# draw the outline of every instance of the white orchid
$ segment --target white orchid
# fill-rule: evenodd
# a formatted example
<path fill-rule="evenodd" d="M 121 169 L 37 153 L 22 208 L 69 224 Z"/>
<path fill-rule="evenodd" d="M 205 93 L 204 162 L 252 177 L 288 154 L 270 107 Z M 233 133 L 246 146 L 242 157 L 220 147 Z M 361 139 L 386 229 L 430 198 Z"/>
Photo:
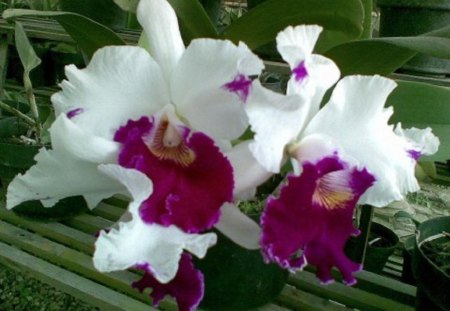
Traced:
<path fill-rule="evenodd" d="M 431 133 L 430 129 L 402 131 L 400 127 L 396 130 L 387 122 L 393 113 L 393 107 L 384 107 L 387 98 L 397 84 L 391 80 L 378 76 L 352 76 L 343 78 L 336 86 L 329 101 L 323 108 L 318 109 L 324 94 L 339 78 L 339 70 L 331 60 L 311 53 L 321 30 L 319 26 L 288 27 L 277 36 L 278 50 L 293 72 L 286 95 L 276 94 L 256 83 L 246 108 L 252 129 L 255 133 L 255 141 L 249 146 L 255 158 L 269 171 L 276 173 L 289 157 L 292 161 L 297 174 L 288 175 L 288 183 L 281 189 L 279 197 L 270 197 L 262 217 L 262 248 L 266 260 L 278 262 L 281 266 L 292 269 L 302 268 L 307 262 L 317 265 L 319 278 L 326 283 L 332 281 L 331 269 L 334 265 L 341 270 L 345 282 L 353 284 L 356 280 L 352 274 L 361 266 L 350 261 L 343 252 L 344 245 L 350 235 L 358 234 L 352 221 L 355 204 L 368 204 L 379 207 L 403 198 L 405 194 L 420 189 L 413 173 L 418 156 L 437 152 L 438 140 Z"/>
<path fill-rule="evenodd" d="M 146 267 L 146 280 L 153 276 L 159 285 L 177 281 L 177 274 L 187 272 L 179 270 L 179 264 L 193 273 L 189 255 L 185 251 L 200 257 L 204 256 L 206 249 L 215 243 L 215 234 L 200 234 L 215 225 L 237 242 L 249 248 L 258 248 L 259 226 L 241 213 L 232 203 L 234 197 L 248 197 L 257 185 L 271 175 L 255 162 L 247 143 L 231 148 L 231 141 L 241 136 L 249 125 L 244 106 L 254 86 L 250 76 L 259 75 L 263 67 L 263 62 L 242 43 L 237 46 L 226 40 L 199 39 L 192 41 L 188 47 L 184 47 L 175 13 L 166 0 L 141 0 L 136 14 L 149 44 L 148 49 L 131 46 L 110 46 L 97 51 L 86 68 L 79 69 L 72 65 L 66 67 L 66 79 L 60 85 L 62 90 L 51 97 L 57 117 L 51 128 L 52 149 L 41 149 L 36 158 L 37 164 L 24 174 L 16 177 L 8 188 L 7 208 L 12 208 L 24 201 L 39 200 L 48 208 L 67 196 L 82 195 L 90 208 L 94 208 L 101 200 L 117 193 L 129 194 L 132 199 L 130 206 L 131 220 L 120 224 L 115 229 L 100 234 L 94 258 L 95 266 L 102 271 L 118 270 L 134 266 Z M 196 273 L 193 281 L 200 292 L 184 308 L 191 308 L 197 304 L 202 295 L 201 277 Z M 247 165 L 254 166 L 259 172 L 247 172 Z M 139 186 L 133 179 L 140 180 Z"/>

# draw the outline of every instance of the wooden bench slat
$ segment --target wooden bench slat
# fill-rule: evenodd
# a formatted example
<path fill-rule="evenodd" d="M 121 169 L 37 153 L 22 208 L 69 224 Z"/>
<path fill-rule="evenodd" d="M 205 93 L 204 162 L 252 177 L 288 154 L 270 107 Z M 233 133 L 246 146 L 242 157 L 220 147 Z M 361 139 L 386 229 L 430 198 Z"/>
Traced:
<path fill-rule="evenodd" d="M 68 220 L 61 221 L 62 223 L 67 225 L 71 227 L 90 234 L 95 235 L 99 230 L 111 227 L 115 223 L 112 221 L 110 221 L 101 217 L 89 214 L 83 214 L 74 217 Z"/>
<path fill-rule="evenodd" d="M 139 275 L 128 271 L 122 271 L 111 273 L 102 273 L 97 271 L 93 266 L 91 256 L 77 251 L 49 240 L 40 236 L 14 226 L 0 220 L 0 239 L 40 258 L 58 265 L 70 271 L 74 272 L 111 288 L 127 294 L 127 295 L 144 302 L 150 305 L 151 299 L 145 294 L 141 294 L 130 286 L 131 283 L 139 279 Z M 177 310 L 176 305 L 173 301 L 167 300 L 161 303 L 165 310 Z"/>
<path fill-rule="evenodd" d="M 294 310 L 315 311 L 346 311 L 353 310 L 326 299 L 320 297 L 304 291 L 299 290 L 295 287 L 287 285 L 283 290 L 280 295 L 276 300 L 282 305 Z"/>
<path fill-rule="evenodd" d="M 354 287 L 388 298 L 392 299 L 399 302 L 412 306 L 415 304 L 416 288 L 408 284 L 370 272 L 366 271 L 362 271 L 356 274 L 358 282 Z"/>
<path fill-rule="evenodd" d="M 100 203 L 96 208 L 91 211 L 92 214 L 106 219 L 110 221 L 115 222 L 122 216 L 125 211 L 125 209 L 124 208 L 111 205 L 104 203 Z"/>
<path fill-rule="evenodd" d="M 414 310 L 413 306 L 407 305 L 363 290 L 355 287 L 350 287 L 340 283 L 336 283 L 325 286 L 321 285 L 314 275 L 305 271 L 306 272 L 298 272 L 290 277 L 288 283 L 300 289 L 322 297 L 342 303 L 347 306 L 367 311 L 392 310 L 400 311 L 407 310 Z"/>
<path fill-rule="evenodd" d="M 15 214 L 14 212 L 6 210 L 3 205 L 0 205 L 0 218 L 10 223 L 26 228 L 52 240 L 81 251 L 87 254 L 93 254 L 94 248 L 95 236 L 72 228 L 57 222 L 50 222 L 48 223 L 30 220 L 26 219 Z"/>
<path fill-rule="evenodd" d="M 49 263 L 39 258 L 1 242 L 0 243 L 0 263 L 1 263 L 11 268 L 28 274 L 34 278 L 51 285 L 67 293 L 69 293 L 77 298 L 101 309 L 111 311 L 139 311 L 158 310 L 148 305 L 137 300 L 82 277 L 76 274 Z"/>

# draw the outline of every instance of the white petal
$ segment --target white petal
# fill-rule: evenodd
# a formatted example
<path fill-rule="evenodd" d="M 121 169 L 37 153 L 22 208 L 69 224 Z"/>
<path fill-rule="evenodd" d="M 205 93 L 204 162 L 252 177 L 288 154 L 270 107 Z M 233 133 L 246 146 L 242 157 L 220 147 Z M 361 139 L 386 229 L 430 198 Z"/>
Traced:
<path fill-rule="evenodd" d="M 138 6 L 137 15 L 138 19 L 144 30 L 149 46 L 149 52 L 159 64 L 163 70 L 165 80 L 169 82 L 171 74 L 185 49 L 181 36 L 176 15 L 173 9 L 166 0 L 141 0 Z"/>
<path fill-rule="evenodd" d="M 103 164 L 98 167 L 99 171 L 103 173 L 107 176 L 121 184 L 126 188 L 133 201 L 129 206 L 130 213 L 137 213 L 139 207 L 141 203 L 145 200 L 152 194 L 153 190 L 153 184 L 151 180 L 143 173 L 137 170 L 133 169 L 128 169 L 123 167 L 119 165 L 111 164 Z"/>
<path fill-rule="evenodd" d="M 259 249 L 260 247 L 259 243 L 261 230 L 257 223 L 240 211 L 240 209 L 230 203 L 225 203 L 221 209 L 221 217 L 219 223 L 215 227 L 234 242 L 243 247 L 249 249 Z"/>
<path fill-rule="evenodd" d="M 230 150 L 225 153 L 233 168 L 235 184 L 234 191 L 234 200 L 247 200 L 254 197 L 257 187 L 266 181 L 273 174 L 269 172 L 258 163 L 252 154 L 249 148 L 251 141 L 247 141 L 235 146 Z"/>
<path fill-rule="evenodd" d="M 236 94 L 226 89 L 225 85 L 233 81 L 239 74 L 246 77 L 259 74 L 263 67 L 262 61 L 243 44 L 236 46 L 229 41 L 206 39 L 199 39 L 193 41 L 186 50 L 173 74 L 171 86 L 172 98 L 179 114 L 186 118 L 194 129 L 204 132 L 215 139 L 235 139 L 243 133 L 248 124 L 241 98 Z"/>
<path fill-rule="evenodd" d="M 323 28 L 317 25 L 302 25 L 294 27 L 290 26 L 278 34 L 276 38 L 277 48 L 283 59 L 290 65 L 291 69 L 295 68 L 300 62 L 305 60 L 308 56 L 312 54 L 313 49 Z"/>
<path fill-rule="evenodd" d="M 377 179 L 374 185 L 364 194 L 359 203 L 365 203 L 380 207 L 386 205 L 392 201 L 402 199 L 407 192 L 418 190 L 418 185 L 414 175 L 414 162 L 409 156 L 407 151 L 410 145 L 407 141 L 396 135 L 393 131 L 393 127 L 388 125 L 388 120 L 393 113 L 392 108 L 384 108 L 385 101 L 396 85 L 394 81 L 378 76 L 371 77 L 363 76 L 351 76 L 343 79 L 338 83 L 328 104 L 315 116 L 302 135 L 304 137 L 313 134 L 321 134 L 326 135 L 337 141 L 348 156 L 355 159 L 359 165 L 367 168 Z"/>
<path fill-rule="evenodd" d="M 284 158 L 284 153 L 286 145 L 295 140 L 304 126 L 304 122 L 308 111 L 308 107 L 305 103 L 304 98 L 296 95 L 286 96 L 276 93 L 262 87 L 260 83 L 255 81 L 253 91 L 246 106 L 246 111 L 249 117 L 251 129 L 255 134 L 255 141 L 249 146 L 254 156 L 265 169 L 274 173 L 278 173 L 283 162 Z"/>
<path fill-rule="evenodd" d="M 60 114 L 54 122 L 49 130 L 51 135 L 52 146 L 54 150 L 64 150 L 64 153 L 71 154 L 75 158 L 94 163 L 99 163 L 116 162 L 117 157 L 120 146 L 120 144 L 104 138 L 92 135 L 87 132 L 74 123 L 64 114 Z"/>
<path fill-rule="evenodd" d="M 57 114 L 64 113 L 69 114 L 76 110 L 81 111 L 73 117 L 72 121 L 91 134 L 111 140 L 119 126 L 124 125 L 128 119 L 136 119 L 143 115 L 150 115 L 170 102 L 168 89 L 158 65 L 144 49 L 136 47 L 106 47 L 96 52 L 88 66 L 81 70 L 72 65 L 66 67 L 66 73 L 68 80 L 64 80 L 60 85 L 63 90 L 51 96 Z"/>
<path fill-rule="evenodd" d="M 108 272 L 127 269 L 139 264 L 143 264 L 148 263 L 155 278 L 162 283 L 166 283 L 173 279 L 177 273 L 179 260 L 184 250 L 188 251 L 201 258 L 204 257 L 208 248 L 216 243 L 217 238 L 214 233 L 201 234 L 188 234 L 182 231 L 175 226 L 164 227 L 157 224 L 146 224 L 136 215 L 132 221 L 119 224 L 119 230 L 113 229 L 108 233 L 102 232 L 101 233 L 95 244 L 96 247 L 93 259 L 95 268 L 102 272 Z"/>
<path fill-rule="evenodd" d="M 348 159 L 343 159 L 343 153 L 340 147 L 336 141 L 331 137 L 321 134 L 316 133 L 307 136 L 301 139 L 301 141 L 291 146 L 290 150 L 290 155 L 299 163 L 307 162 L 312 163 L 316 163 L 325 157 L 338 153 L 340 154 L 340 157 L 343 161 L 348 162 Z"/>
<path fill-rule="evenodd" d="M 118 144 L 100 137 L 90 135 L 68 119 L 65 115 L 60 115 L 55 121 L 50 129 L 53 150 L 40 149 L 35 158 L 37 164 L 32 167 L 23 175 L 18 175 L 10 184 L 7 195 L 7 208 L 11 208 L 23 202 L 30 200 L 41 200 L 44 206 L 51 207 L 61 199 L 71 196 L 83 195 L 90 208 L 94 208 L 99 201 L 124 190 L 121 185 L 98 171 L 97 167 L 99 163 L 115 161 L 119 148 Z"/>
<path fill-rule="evenodd" d="M 308 71 L 308 76 L 302 81 L 297 81 L 293 75 L 289 82 L 287 93 L 288 95 L 299 94 L 310 100 L 310 106 L 307 121 L 309 122 L 315 114 L 319 111 L 321 102 L 326 91 L 338 81 L 340 76 L 340 71 L 336 64 L 332 60 L 320 55 L 313 54 L 306 60 L 305 65 Z"/>
<path fill-rule="evenodd" d="M 439 147 L 440 143 L 439 139 L 432 132 L 432 128 L 420 129 L 414 127 L 407 129 L 402 129 L 401 124 L 398 124 L 395 129 L 396 134 L 407 139 L 411 143 L 414 150 L 419 152 L 423 155 L 431 155 L 437 152 Z"/>
<path fill-rule="evenodd" d="M 83 195 L 87 202 L 88 206 L 92 209 L 103 199 L 123 191 L 123 187 L 121 185 L 100 173 L 97 169 L 98 164 L 73 158 L 72 154 L 41 148 L 35 159 L 38 163 L 30 168 L 24 175 L 20 174 L 11 182 L 8 188 L 7 199 L 7 208 L 9 209 L 23 202 L 30 200 L 40 200 L 44 206 L 51 207 L 61 199 L 72 196 L 79 195 Z"/>

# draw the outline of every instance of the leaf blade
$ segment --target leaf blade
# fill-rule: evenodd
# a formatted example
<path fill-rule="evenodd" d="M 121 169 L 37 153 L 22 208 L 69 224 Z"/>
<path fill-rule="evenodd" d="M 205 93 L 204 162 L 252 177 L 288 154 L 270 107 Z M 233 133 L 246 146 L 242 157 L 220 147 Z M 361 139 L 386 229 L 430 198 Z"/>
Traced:
<path fill-rule="evenodd" d="M 323 26 L 326 30 L 337 31 L 346 34 L 347 40 L 358 38 L 362 32 L 363 28 L 362 24 L 364 17 L 363 8 L 360 0 L 284 0 L 282 4 L 276 0 L 268 0 L 254 8 L 245 14 L 226 29 L 222 36 L 235 42 L 244 41 L 252 49 L 259 47 L 273 40 L 278 32 L 282 30 L 289 25 L 306 24 L 318 24 Z"/>
<path fill-rule="evenodd" d="M 61 24 L 61 25 L 80 47 L 81 49 L 88 57 L 90 59 L 97 49 L 110 45 L 124 45 L 126 44 L 115 32 L 104 26 L 86 17 L 75 13 L 49 11 L 51 12 L 20 9 L 8 9 L 3 12 L 3 19 L 14 19 L 14 18 L 30 16 L 37 17 L 46 17 L 54 19 Z"/>

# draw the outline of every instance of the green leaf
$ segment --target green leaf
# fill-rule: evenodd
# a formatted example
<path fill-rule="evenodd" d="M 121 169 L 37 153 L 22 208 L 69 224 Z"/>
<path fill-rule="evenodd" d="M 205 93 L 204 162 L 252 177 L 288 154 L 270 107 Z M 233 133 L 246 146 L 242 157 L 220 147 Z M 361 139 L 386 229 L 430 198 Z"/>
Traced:
<path fill-rule="evenodd" d="M 139 0 L 114 0 L 115 3 L 123 10 L 131 12 L 136 13 Z"/>
<path fill-rule="evenodd" d="M 362 26 L 364 17 L 362 3 L 358 0 L 284 0 L 281 2 L 277 0 L 269 0 L 252 9 L 230 25 L 223 33 L 223 37 L 231 40 L 235 42 L 242 41 L 246 42 L 251 49 L 254 49 L 270 42 L 276 37 L 277 33 L 289 25 L 308 24 L 319 24 L 325 28 L 324 35 L 326 37 L 326 31 L 340 32 L 341 36 L 340 40 L 346 41 L 358 38 L 363 30 Z"/>
<path fill-rule="evenodd" d="M 184 41 L 187 44 L 193 39 L 202 37 L 213 38 L 219 37 L 217 31 L 212 22 L 208 16 L 205 10 L 202 6 L 198 0 L 168 0 L 168 1 L 176 12 L 180 26 Z"/>
<path fill-rule="evenodd" d="M 41 60 L 36 54 L 33 47 L 30 42 L 25 32 L 21 23 L 16 22 L 15 27 L 15 41 L 17 50 L 26 75 L 27 75 L 35 68 L 41 64 Z"/>
<path fill-rule="evenodd" d="M 340 68 L 342 75 L 361 74 L 377 74 L 386 75 L 390 74 L 399 68 L 418 53 L 423 53 L 432 56 L 450 59 L 450 27 L 446 27 L 420 36 L 412 37 L 390 37 L 348 42 L 338 46 L 325 53 L 326 56 L 334 60 Z"/>
<path fill-rule="evenodd" d="M 48 12 L 18 9 L 8 9 L 3 12 L 3 18 L 9 19 L 27 16 L 42 17 L 47 17 L 52 18 L 59 22 L 61 25 L 79 46 L 86 55 L 90 59 L 96 50 L 102 47 L 110 45 L 124 45 L 126 44 L 114 31 L 90 19 L 78 14 L 66 12 Z"/>
<path fill-rule="evenodd" d="M 22 122 L 19 118 L 15 117 L 8 117 L 0 119 L 0 138 L 11 138 L 9 137 L 24 135 L 29 127 L 28 127 L 26 123 Z"/>
<path fill-rule="evenodd" d="M 424 158 L 429 161 L 444 161 L 450 158 L 450 88 L 431 85 L 426 83 L 398 81 L 398 86 L 388 98 L 387 105 L 393 105 L 395 113 L 390 121 L 394 123 L 401 122 L 404 128 L 413 127 L 422 128 L 431 127 L 435 135 L 439 137 L 441 144 L 437 154 Z"/>

